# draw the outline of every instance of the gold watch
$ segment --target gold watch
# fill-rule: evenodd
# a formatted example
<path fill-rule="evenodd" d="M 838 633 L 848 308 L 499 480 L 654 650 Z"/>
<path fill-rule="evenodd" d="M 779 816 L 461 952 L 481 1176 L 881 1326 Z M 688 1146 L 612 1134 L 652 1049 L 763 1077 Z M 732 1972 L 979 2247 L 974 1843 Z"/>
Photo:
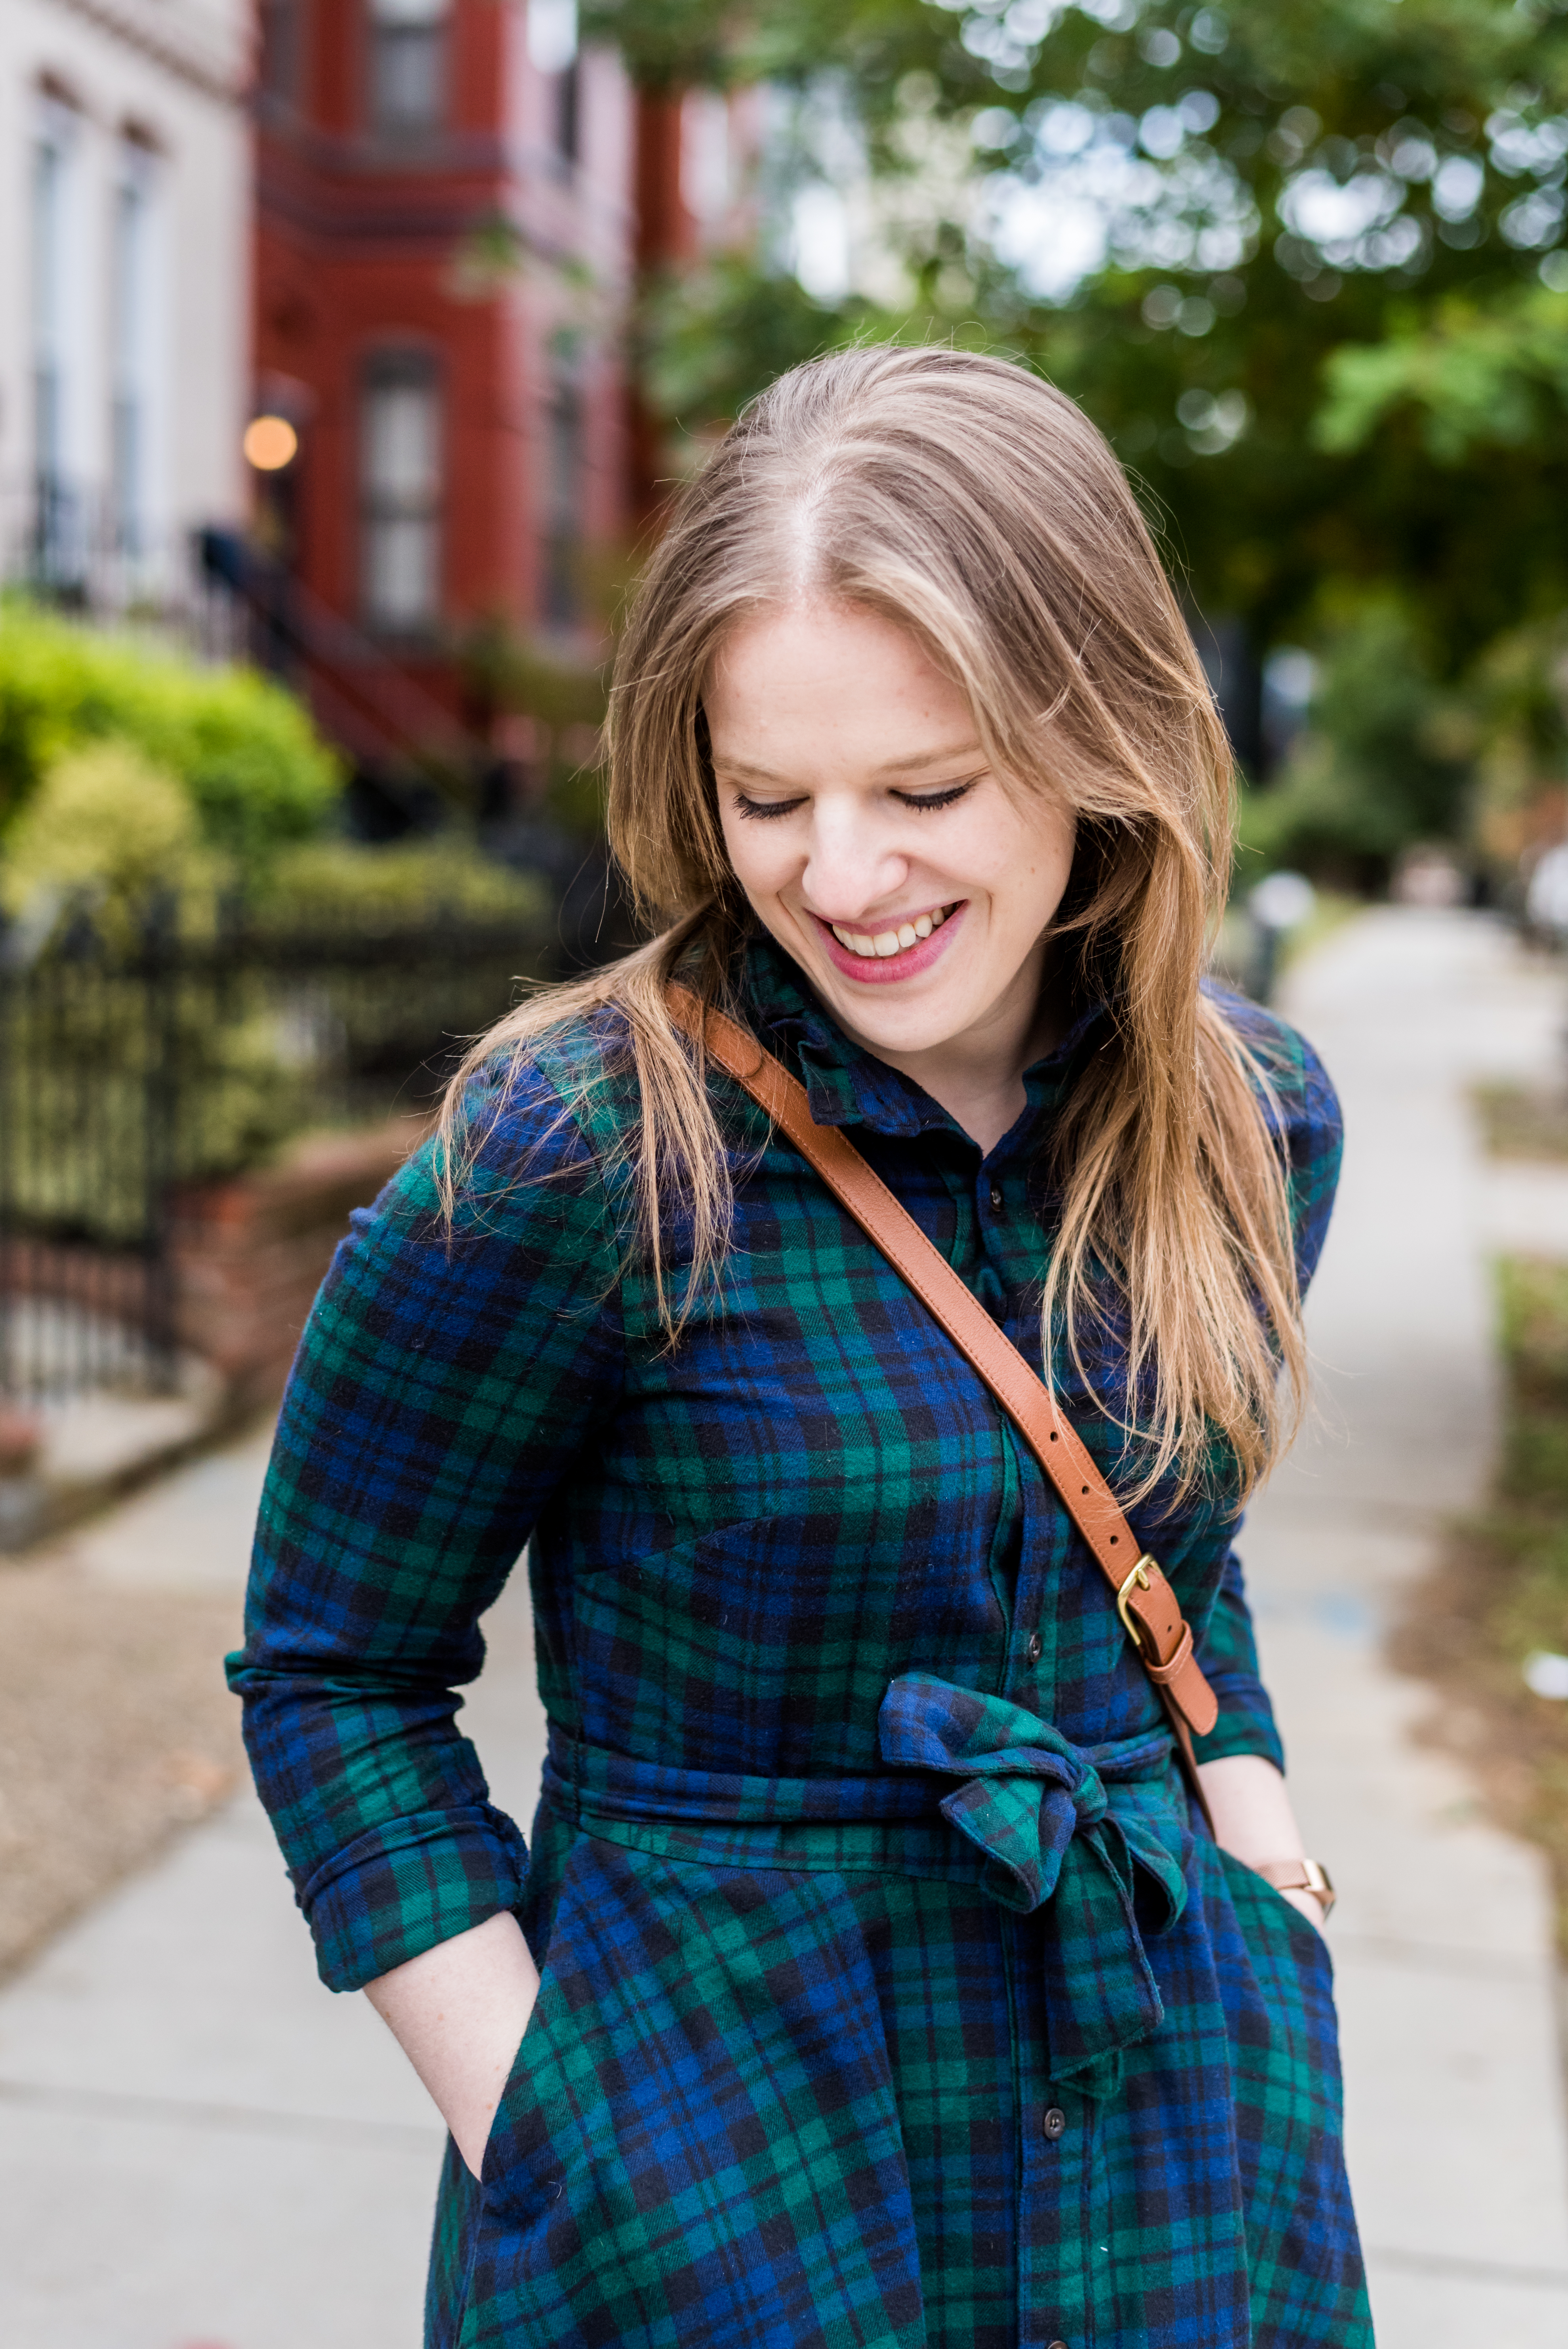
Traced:
<path fill-rule="evenodd" d="M 1278 1891 L 1307 1891 L 1320 1902 L 1325 1919 L 1332 1911 L 1337 1897 L 1327 1871 L 1315 1860 L 1307 1857 L 1253 1862 L 1253 1870 Z"/>

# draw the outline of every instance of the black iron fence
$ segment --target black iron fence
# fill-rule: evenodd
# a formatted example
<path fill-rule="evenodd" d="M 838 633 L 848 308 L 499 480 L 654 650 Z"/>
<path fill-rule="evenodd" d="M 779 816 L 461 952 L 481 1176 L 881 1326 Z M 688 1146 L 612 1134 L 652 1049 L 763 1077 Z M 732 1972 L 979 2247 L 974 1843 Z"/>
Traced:
<path fill-rule="evenodd" d="M 429 1110 L 464 1042 L 491 1022 L 550 959 L 549 941 L 516 925 L 438 917 L 416 925 L 303 933 L 261 924 L 231 906 L 194 931 L 171 900 L 134 908 L 76 905 L 0 931 L 0 1395 L 31 1402 L 108 1386 L 167 1392 L 177 1377 L 178 1335 L 172 1234 L 182 1194 L 263 1163 L 294 1136 Z"/>

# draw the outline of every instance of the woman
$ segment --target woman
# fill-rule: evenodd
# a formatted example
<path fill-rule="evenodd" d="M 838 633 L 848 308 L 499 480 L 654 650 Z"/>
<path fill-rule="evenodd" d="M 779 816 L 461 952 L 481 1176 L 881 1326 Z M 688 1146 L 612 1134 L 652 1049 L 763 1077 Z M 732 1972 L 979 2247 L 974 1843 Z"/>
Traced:
<path fill-rule="evenodd" d="M 233 1661 L 255 1767 L 333 1987 L 367 1987 L 449 2121 L 426 2320 L 430 2344 L 943 2344 L 943 2349 L 1355 2344 L 1371 2338 L 1343 2163 L 1322 1875 L 1303 1859 L 1231 1540 L 1242 1501 L 1282 1449 L 1303 1370 L 1298 1298 L 1321 1247 L 1339 1155 L 1334 1094 L 1299 1038 L 1200 978 L 1230 864 L 1229 755 L 1193 647 L 1114 457 L 1071 404 L 1014 366 L 941 349 L 856 350 L 794 371 L 747 412 L 685 498 L 651 563 L 623 647 L 612 722 L 612 837 L 632 884 L 675 925 L 624 963 L 515 1010 L 470 1052 L 439 1139 L 413 1158 L 340 1249 L 294 1369 L 261 1518 L 244 1651 Z M 695 994 L 803 1079 L 815 1124 L 845 1133 L 1053 1391 L 1174 1586 L 1220 1709 L 1188 1785 L 1161 1701 L 1061 1499 L 966 1359 L 789 1141 L 700 1045 Z M 527 1542 L 552 1752 L 531 1848 L 495 1809 L 453 1709 L 483 1659 L 478 1624 Z"/>

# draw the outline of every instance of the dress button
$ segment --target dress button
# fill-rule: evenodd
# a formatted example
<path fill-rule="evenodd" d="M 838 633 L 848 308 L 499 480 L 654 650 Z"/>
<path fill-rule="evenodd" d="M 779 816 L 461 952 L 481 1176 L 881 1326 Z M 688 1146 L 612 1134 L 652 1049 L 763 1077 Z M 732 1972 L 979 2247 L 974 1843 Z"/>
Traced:
<path fill-rule="evenodd" d="M 995 1183 L 991 1183 L 989 1190 L 990 1205 L 994 1212 L 1000 1212 L 1004 1205 L 1004 1195 L 1001 1186 Z"/>
<path fill-rule="evenodd" d="M 1047 2349 L 1068 2349 L 1068 2344 L 1057 2339 L 1047 2344 Z"/>
<path fill-rule="evenodd" d="M 1066 2115 L 1060 2107 L 1052 2106 L 1047 2109 L 1044 2116 L 1043 2127 L 1046 2137 L 1054 2142 L 1065 2133 L 1068 2125 Z"/>
<path fill-rule="evenodd" d="M 1027 1642 L 1026 1653 L 1029 1663 L 1038 1663 L 1043 1653 L 1043 1640 L 1037 1631 L 1031 1635 Z"/>

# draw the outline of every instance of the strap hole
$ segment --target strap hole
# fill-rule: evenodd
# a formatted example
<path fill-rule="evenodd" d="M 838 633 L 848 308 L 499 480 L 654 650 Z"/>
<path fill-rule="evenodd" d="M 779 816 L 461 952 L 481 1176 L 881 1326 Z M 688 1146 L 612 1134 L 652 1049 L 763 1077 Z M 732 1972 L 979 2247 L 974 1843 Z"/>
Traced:
<path fill-rule="evenodd" d="M 1050 1433 L 1050 1441 L 1055 1442 L 1058 1440 L 1058 1432 L 1053 1429 Z"/>
<path fill-rule="evenodd" d="M 1113 1535 L 1109 1537 L 1110 1546 L 1117 1546 L 1119 1537 Z"/>

